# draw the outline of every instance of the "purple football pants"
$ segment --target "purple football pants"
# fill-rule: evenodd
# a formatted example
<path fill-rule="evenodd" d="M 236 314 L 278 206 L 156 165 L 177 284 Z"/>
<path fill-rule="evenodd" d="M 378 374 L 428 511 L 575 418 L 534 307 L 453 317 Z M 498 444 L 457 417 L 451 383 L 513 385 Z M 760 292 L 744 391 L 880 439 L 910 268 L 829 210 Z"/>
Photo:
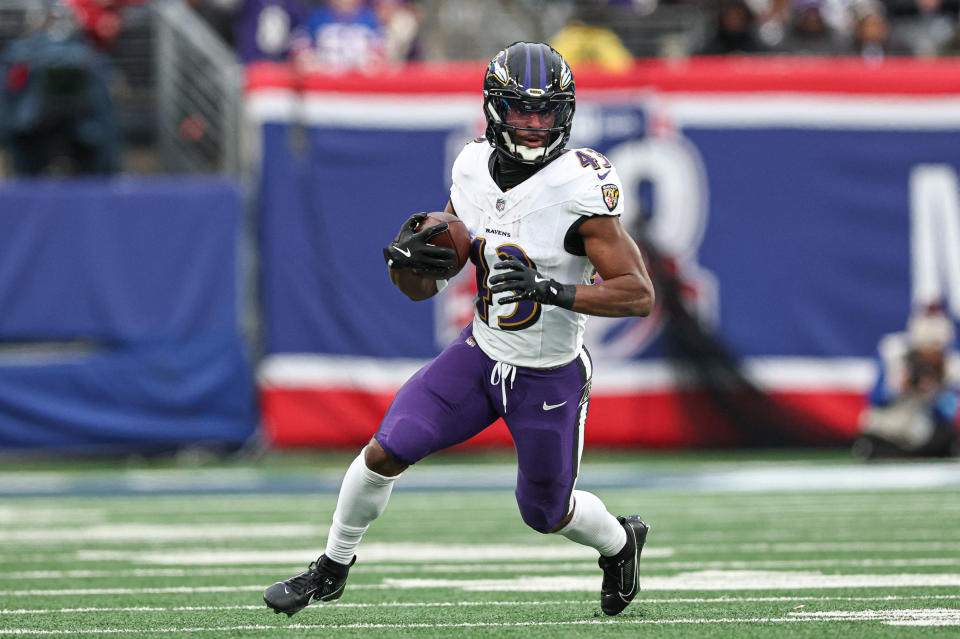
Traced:
<path fill-rule="evenodd" d="M 503 416 L 514 441 L 518 462 L 516 496 L 523 521 L 535 530 L 547 532 L 559 525 L 569 512 L 571 496 L 579 468 L 584 425 L 589 401 L 591 362 L 585 350 L 569 364 L 551 369 L 535 369 L 509 366 L 489 358 L 472 339 L 472 327 L 468 326 L 459 337 L 437 357 L 411 377 L 397 393 L 375 436 L 386 452 L 397 461 L 410 465 L 433 453 L 470 439 Z"/>

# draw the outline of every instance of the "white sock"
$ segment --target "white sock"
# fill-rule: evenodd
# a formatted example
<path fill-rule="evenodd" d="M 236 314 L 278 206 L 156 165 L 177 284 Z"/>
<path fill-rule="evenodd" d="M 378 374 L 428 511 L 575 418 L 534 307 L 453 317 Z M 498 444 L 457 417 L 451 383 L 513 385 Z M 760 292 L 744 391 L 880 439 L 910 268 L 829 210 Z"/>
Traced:
<path fill-rule="evenodd" d="M 347 470 L 342 483 L 324 554 L 329 558 L 341 564 L 349 565 L 353 559 L 357 547 L 371 522 L 381 515 L 387 505 L 395 480 L 400 476 L 389 477 L 378 474 L 368 468 L 364 460 L 365 448 Z"/>
<path fill-rule="evenodd" d="M 574 512 L 569 523 L 557 533 L 577 543 L 595 548 L 600 554 L 608 557 L 616 554 L 627 544 L 626 531 L 616 518 L 608 512 L 600 499 L 591 493 L 577 490 L 573 492 Z"/>

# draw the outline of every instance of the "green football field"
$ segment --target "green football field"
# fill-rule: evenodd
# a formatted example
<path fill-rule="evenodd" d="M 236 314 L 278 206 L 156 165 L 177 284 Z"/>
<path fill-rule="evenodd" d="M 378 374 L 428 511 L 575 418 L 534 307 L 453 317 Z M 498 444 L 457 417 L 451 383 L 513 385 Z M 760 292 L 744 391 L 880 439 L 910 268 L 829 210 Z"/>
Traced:
<path fill-rule="evenodd" d="M 620 617 L 607 618 L 598 609 L 600 574 L 594 553 L 557 536 L 544 536 L 527 529 L 520 520 L 510 485 L 514 470 L 508 459 L 418 465 L 402 478 L 385 515 L 369 530 L 340 602 L 311 606 L 291 618 L 268 611 L 260 600 L 263 587 L 301 571 L 321 550 L 335 500 L 336 477 L 350 458 L 268 464 L 249 462 L 193 467 L 137 465 L 116 469 L 109 464 L 0 467 L 0 637 L 88 636 L 193 637 L 958 637 L 960 628 L 960 465 L 951 463 L 856 465 L 837 454 L 802 459 L 628 456 L 585 462 L 579 485 L 600 495 L 614 514 L 641 513 L 652 527 L 641 565 L 642 592 Z"/>

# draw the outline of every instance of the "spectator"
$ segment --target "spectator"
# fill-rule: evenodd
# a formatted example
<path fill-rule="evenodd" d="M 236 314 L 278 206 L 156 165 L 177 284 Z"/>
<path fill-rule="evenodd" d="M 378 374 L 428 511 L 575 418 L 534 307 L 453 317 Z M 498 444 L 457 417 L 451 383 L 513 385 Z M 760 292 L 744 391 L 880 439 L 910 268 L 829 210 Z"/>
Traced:
<path fill-rule="evenodd" d="M 787 53 L 799 55 L 830 55 L 839 52 L 833 34 L 826 24 L 822 12 L 821 0 L 795 0 L 792 4 L 792 17 L 789 28 L 782 42 L 777 46 L 777 51 Z"/>
<path fill-rule="evenodd" d="M 885 56 L 904 53 L 892 42 L 890 36 L 890 28 L 883 5 L 871 0 L 856 3 L 853 8 L 855 18 L 852 48 L 852 52 L 867 61 L 877 63 L 882 62 Z"/>
<path fill-rule="evenodd" d="M 628 71 L 633 63 L 633 57 L 621 40 L 612 30 L 604 27 L 591 25 L 580 19 L 572 19 L 552 37 L 549 44 L 567 59 L 568 63 L 575 68 L 582 64 L 594 65 L 611 72 L 618 73 Z"/>
<path fill-rule="evenodd" d="M 853 5 L 859 0 L 822 0 L 820 7 L 821 15 L 828 28 L 834 34 L 839 53 L 849 49 L 853 35 L 854 27 L 854 16 Z"/>
<path fill-rule="evenodd" d="M 861 434 L 854 443 L 854 453 L 861 457 L 956 455 L 958 446 L 957 417 L 960 382 L 957 365 L 957 354 L 954 348 L 954 322 L 941 311 L 919 311 L 910 318 L 905 333 L 895 333 L 884 337 L 879 344 L 879 374 L 874 388 L 869 396 L 869 405 L 861 417 Z"/>
<path fill-rule="evenodd" d="M 235 33 L 240 10 L 243 4 L 242 0 L 185 0 L 194 10 L 225 42 L 232 47 L 236 46 Z"/>
<path fill-rule="evenodd" d="M 944 9 L 943 0 L 914 0 L 914 12 L 909 15 L 894 17 L 892 21 L 891 36 L 906 52 L 916 56 L 929 57 L 941 54 L 948 45 L 956 30 L 956 20 Z"/>
<path fill-rule="evenodd" d="M 774 49 L 782 43 L 792 16 L 791 5 L 791 0 L 744 0 L 755 19 L 756 25 L 755 29 L 758 41 L 764 49 Z"/>
<path fill-rule="evenodd" d="M 375 66 L 383 62 L 385 54 L 385 36 L 383 26 L 373 9 L 365 6 L 362 0 L 329 0 L 309 14 L 305 22 L 294 34 L 291 50 L 292 58 L 302 70 L 318 70 L 332 72 Z"/>
<path fill-rule="evenodd" d="M 247 63 L 259 60 L 277 61 L 286 61 L 290 55 L 291 38 L 296 29 L 304 22 L 307 12 L 307 7 L 303 0 L 244 0 L 235 26 L 235 47 L 242 62 Z"/>
<path fill-rule="evenodd" d="M 101 50 L 110 50 L 122 28 L 122 11 L 125 6 L 142 3 L 147 0 L 64 0 L 70 8 L 79 27 L 88 38 Z"/>
<path fill-rule="evenodd" d="M 414 7 L 410 3 L 403 0 L 375 0 L 374 8 L 379 19 L 384 28 L 385 42 L 385 58 L 388 62 L 399 63 L 422 58 L 418 36 L 419 26 L 419 17 Z"/>
<path fill-rule="evenodd" d="M 714 36 L 701 53 L 707 55 L 716 55 L 758 53 L 763 50 L 756 34 L 756 22 L 754 14 L 743 0 L 721 0 L 717 10 L 716 19 L 716 32 Z"/>
<path fill-rule="evenodd" d="M 18 174 L 37 175 L 49 172 L 109 174 L 119 170 L 119 137 L 108 87 L 109 64 L 76 30 L 68 17 L 54 12 L 42 30 L 30 36 L 11 42 L 0 56 L 0 77 L 4 81 L 0 90 L 0 142 L 10 153 L 14 169 Z"/>

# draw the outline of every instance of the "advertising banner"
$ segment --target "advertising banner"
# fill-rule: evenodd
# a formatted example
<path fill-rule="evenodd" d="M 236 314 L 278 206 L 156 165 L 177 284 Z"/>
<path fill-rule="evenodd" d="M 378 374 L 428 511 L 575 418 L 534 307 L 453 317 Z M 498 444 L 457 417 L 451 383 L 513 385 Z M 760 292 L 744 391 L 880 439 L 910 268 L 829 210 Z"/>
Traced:
<path fill-rule="evenodd" d="M 882 335 L 902 328 L 913 305 L 941 301 L 960 316 L 960 279 L 957 174 L 960 169 L 960 63 L 904 60 L 873 67 L 856 60 L 792 60 L 640 62 L 630 74 L 614 76 L 577 69 L 577 107 L 570 147 L 591 147 L 608 156 L 624 182 L 625 228 L 650 242 L 675 277 L 686 308 L 728 350 L 757 388 L 826 424 L 831 436 L 810 441 L 844 443 L 857 431 L 857 417 L 875 375 L 873 356 Z M 251 122 L 258 128 L 264 321 L 267 355 L 257 375 L 268 436 L 277 445 L 359 445 L 370 439 L 399 385 L 470 322 L 475 287 L 471 264 L 434 300 L 412 303 L 390 284 L 380 252 L 411 212 L 442 209 L 448 199 L 451 163 L 464 144 L 484 132 L 480 89 L 484 63 L 410 67 L 373 76 L 295 76 L 284 66 L 253 66 L 248 72 L 247 107 Z M 649 318 L 589 318 L 586 342 L 596 364 L 586 444 L 664 447 L 752 443 L 669 357 L 664 337 L 670 319 L 661 300 Z M 510 443 L 505 429 L 495 425 L 473 443 Z"/>

